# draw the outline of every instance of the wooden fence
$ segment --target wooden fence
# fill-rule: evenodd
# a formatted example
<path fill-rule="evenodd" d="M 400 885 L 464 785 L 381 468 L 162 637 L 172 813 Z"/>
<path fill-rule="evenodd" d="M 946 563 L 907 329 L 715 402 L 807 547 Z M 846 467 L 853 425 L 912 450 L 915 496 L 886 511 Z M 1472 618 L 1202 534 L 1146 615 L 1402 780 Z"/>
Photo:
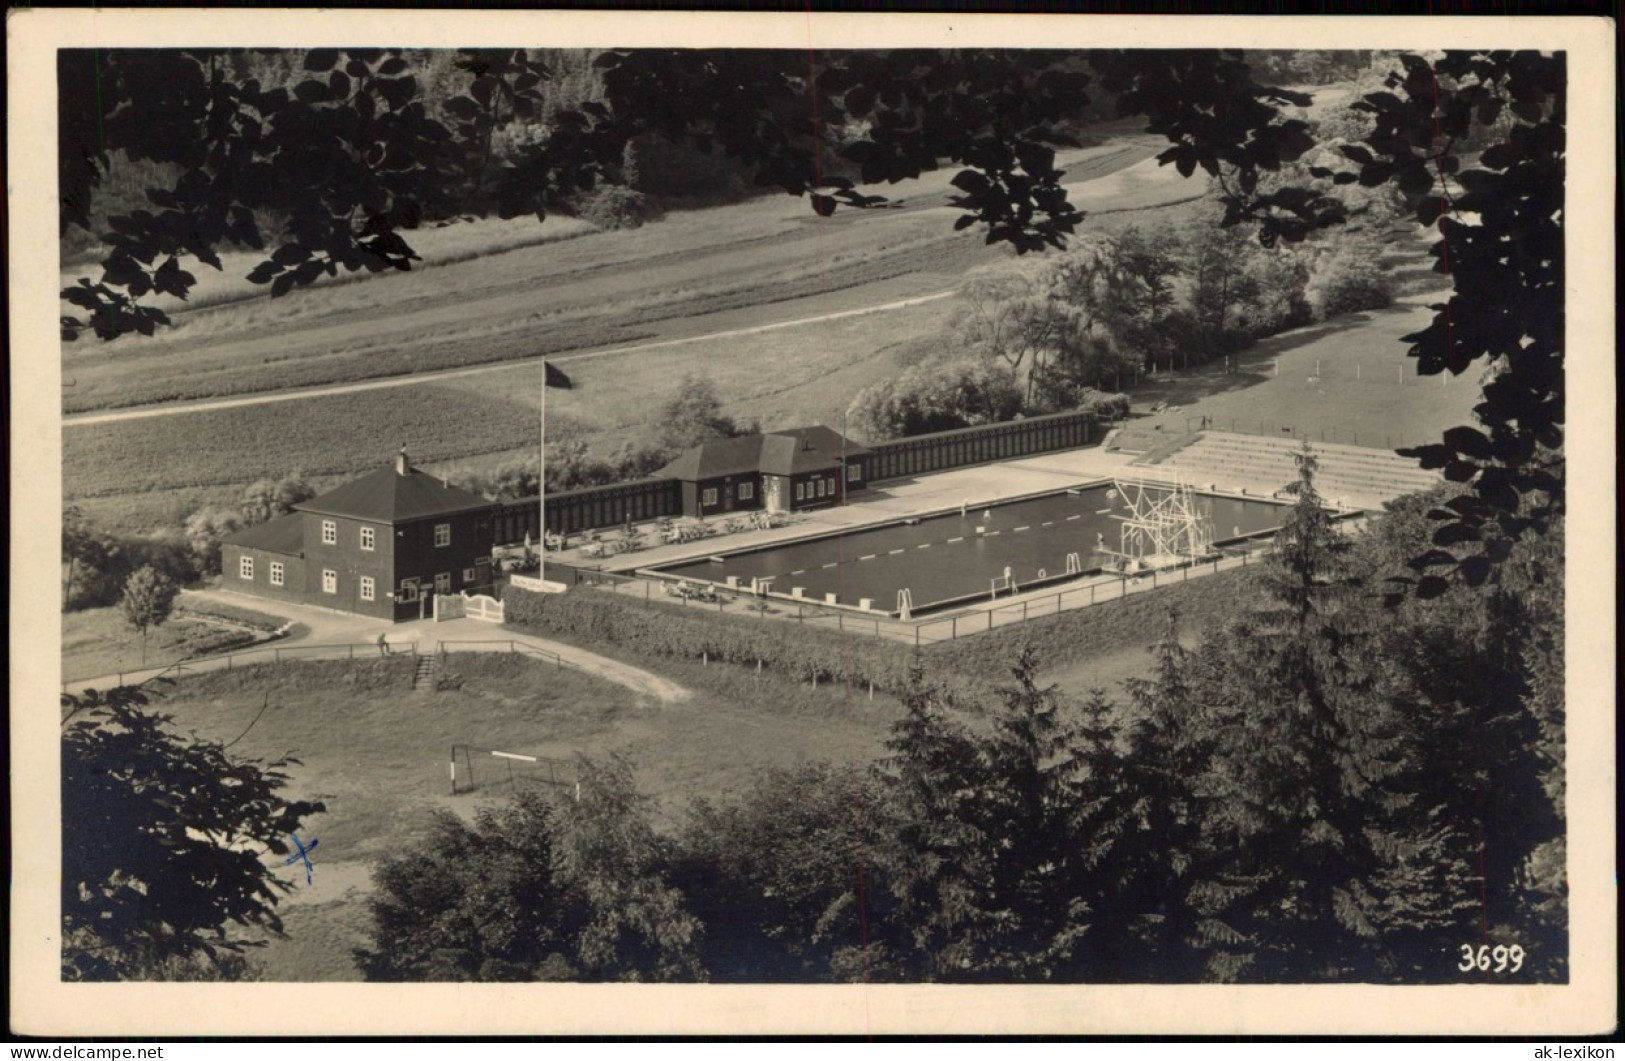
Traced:
<path fill-rule="evenodd" d="M 868 481 L 873 482 L 1062 449 L 1086 446 L 1097 440 L 1094 414 L 1083 412 L 1065 412 L 906 438 L 872 445 L 868 469 Z"/>
<path fill-rule="evenodd" d="M 548 494 L 546 501 L 548 530 L 555 533 L 571 534 L 623 525 L 629 521 L 638 522 L 683 515 L 680 480 L 656 478 Z M 541 540 L 538 499 L 531 498 L 505 503 L 499 508 L 495 522 L 495 542 L 501 546 L 522 542 L 527 533 L 536 544 Z"/>

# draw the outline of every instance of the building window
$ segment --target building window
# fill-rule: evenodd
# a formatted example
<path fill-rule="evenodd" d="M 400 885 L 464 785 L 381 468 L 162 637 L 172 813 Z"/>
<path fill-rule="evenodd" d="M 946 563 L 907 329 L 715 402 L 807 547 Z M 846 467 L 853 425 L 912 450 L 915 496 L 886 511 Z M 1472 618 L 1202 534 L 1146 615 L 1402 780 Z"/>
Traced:
<path fill-rule="evenodd" d="M 361 600 L 366 601 L 371 601 L 375 600 L 375 580 L 371 577 L 364 576 L 360 577 L 359 590 Z"/>
<path fill-rule="evenodd" d="M 795 497 L 797 501 L 801 501 L 805 499 L 805 483 L 796 483 L 795 490 Z"/>
<path fill-rule="evenodd" d="M 714 506 L 717 502 L 717 490 L 714 488 L 708 488 L 703 490 L 702 495 L 702 505 L 707 506 Z"/>
<path fill-rule="evenodd" d="M 451 590 L 451 574 L 448 572 L 435 575 L 435 592 L 441 594 L 450 594 Z"/>
<path fill-rule="evenodd" d="M 336 522 L 331 520 L 323 520 L 321 528 L 321 539 L 323 544 L 330 545 L 336 544 L 337 540 L 337 531 Z"/>
<path fill-rule="evenodd" d="M 419 580 L 414 578 L 402 580 L 399 593 L 399 599 L 404 602 L 416 602 L 419 597 Z"/>
<path fill-rule="evenodd" d="M 274 586 L 283 586 L 285 581 L 285 563 L 272 561 L 270 564 L 269 577 L 270 584 Z"/>
<path fill-rule="evenodd" d="M 754 498 L 754 484 L 749 482 L 744 482 L 739 485 L 739 495 L 740 500 L 750 500 Z"/>
<path fill-rule="evenodd" d="M 861 480 L 862 476 L 862 468 L 860 464 L 849 464 L 846 468 L 846 478 L 848 482 L 856 482 Z"/>
<path fill-rule="evenodd" d="M 336 571 L 329 569 L 324 569 L 322 575 L 322 582 L 323 592 L 329 594 L 333 594 L 337 593 L 337 576 Z"/>
<path fill-rule="evenodd" d="M 468 568 L 463 570 L 463 580 L 465 584 L 471 584 L 478 581 L 477 572 L 475 568 Z"/>
<path fill-rule="evenodd" d="M 443 523 L 441 524 L 436 524 L 434 530 L 434 543 L 436 547 L 443 547 L 451 545 L 451 523 Z"/>
<path fill-rule="evenodd" d="M 254 561 L 252 557 L 247 555 L 240 557 L 239 570 L 240 578 L 251 581 L 254 577 Z"/>
<path fill-rule="evenodd" d="M 359 532 L 360 548 L 364 551 L 375 551 L 375 530 L 371 527 L 362 527 Z"/>
<path fill-rule="evenodd" d="M 817 495 L 820 499 L 826 496 L 827 481 L 821 478 L 820 478 L 816 480 L 817 488 Z"/>

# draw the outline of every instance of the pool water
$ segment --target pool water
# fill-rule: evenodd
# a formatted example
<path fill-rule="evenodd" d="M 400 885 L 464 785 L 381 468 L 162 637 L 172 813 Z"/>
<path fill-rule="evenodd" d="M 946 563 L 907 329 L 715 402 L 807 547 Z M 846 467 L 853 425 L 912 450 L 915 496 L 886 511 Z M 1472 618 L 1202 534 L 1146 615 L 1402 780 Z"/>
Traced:
<path fill-rule="evenodd" d="M 730 575 L 745 589 L 757 578 L 772 578 L 771 591 L 788 595 L 797 586 L 815 602 L 834 592 L 840 604 L 856 605 L 866 597 L 878 611 L 895 611 L 899 590 L 910 589 L 914 610 L 988 592 L 1007 567 L 1017 586 L 1066 574 L 1068 553 L 1078 553 L 1082 571 L 1100 568 L 1110 559 L 1096 552 L 1099 545 L 1118 548 L 1122 519 L 1130 510 L 1109 483 L 992 506 L 980 506 L 907 523 L 871 528 L 662 567 L 660 572 L 723 584 Z M 1197 505 L 1218 541 L 1272 529 L 1281 523 L 1282 507 L 1279 503 L 1197 494 Z"/>

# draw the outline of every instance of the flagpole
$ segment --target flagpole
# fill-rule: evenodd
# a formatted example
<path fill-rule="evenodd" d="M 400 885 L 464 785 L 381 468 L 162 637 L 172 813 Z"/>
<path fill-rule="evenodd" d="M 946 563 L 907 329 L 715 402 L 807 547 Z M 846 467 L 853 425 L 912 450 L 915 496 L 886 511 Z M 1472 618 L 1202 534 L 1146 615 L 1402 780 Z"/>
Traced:
<path fill-rule="evenodd" d="M 536 554 L 536 580 L 543 583 L 548 577 L 548 360 L 545 356 L 541 361 L 541 434 L 536 441 L 536 541 L 540 549 Z"/>

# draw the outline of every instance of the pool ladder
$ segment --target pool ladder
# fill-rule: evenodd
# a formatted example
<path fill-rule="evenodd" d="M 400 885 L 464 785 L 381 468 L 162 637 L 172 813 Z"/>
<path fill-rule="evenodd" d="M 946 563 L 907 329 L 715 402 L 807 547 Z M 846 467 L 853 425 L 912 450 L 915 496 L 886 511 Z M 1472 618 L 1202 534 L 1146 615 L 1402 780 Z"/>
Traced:
<path fill-rule="evenodd" d="M 911 617 L 912 605 L 911 589 L 903 588 L 897 592 L 897 610 L 902 621 L 909 621 Z"/>
<path fill-rule="evenodd" d="M 1083 571 L 1079 552 L 1072 552 L 1067 554 L 1066 561 L 1066 574 L 1069 575 L 1079 574 Z"/>

